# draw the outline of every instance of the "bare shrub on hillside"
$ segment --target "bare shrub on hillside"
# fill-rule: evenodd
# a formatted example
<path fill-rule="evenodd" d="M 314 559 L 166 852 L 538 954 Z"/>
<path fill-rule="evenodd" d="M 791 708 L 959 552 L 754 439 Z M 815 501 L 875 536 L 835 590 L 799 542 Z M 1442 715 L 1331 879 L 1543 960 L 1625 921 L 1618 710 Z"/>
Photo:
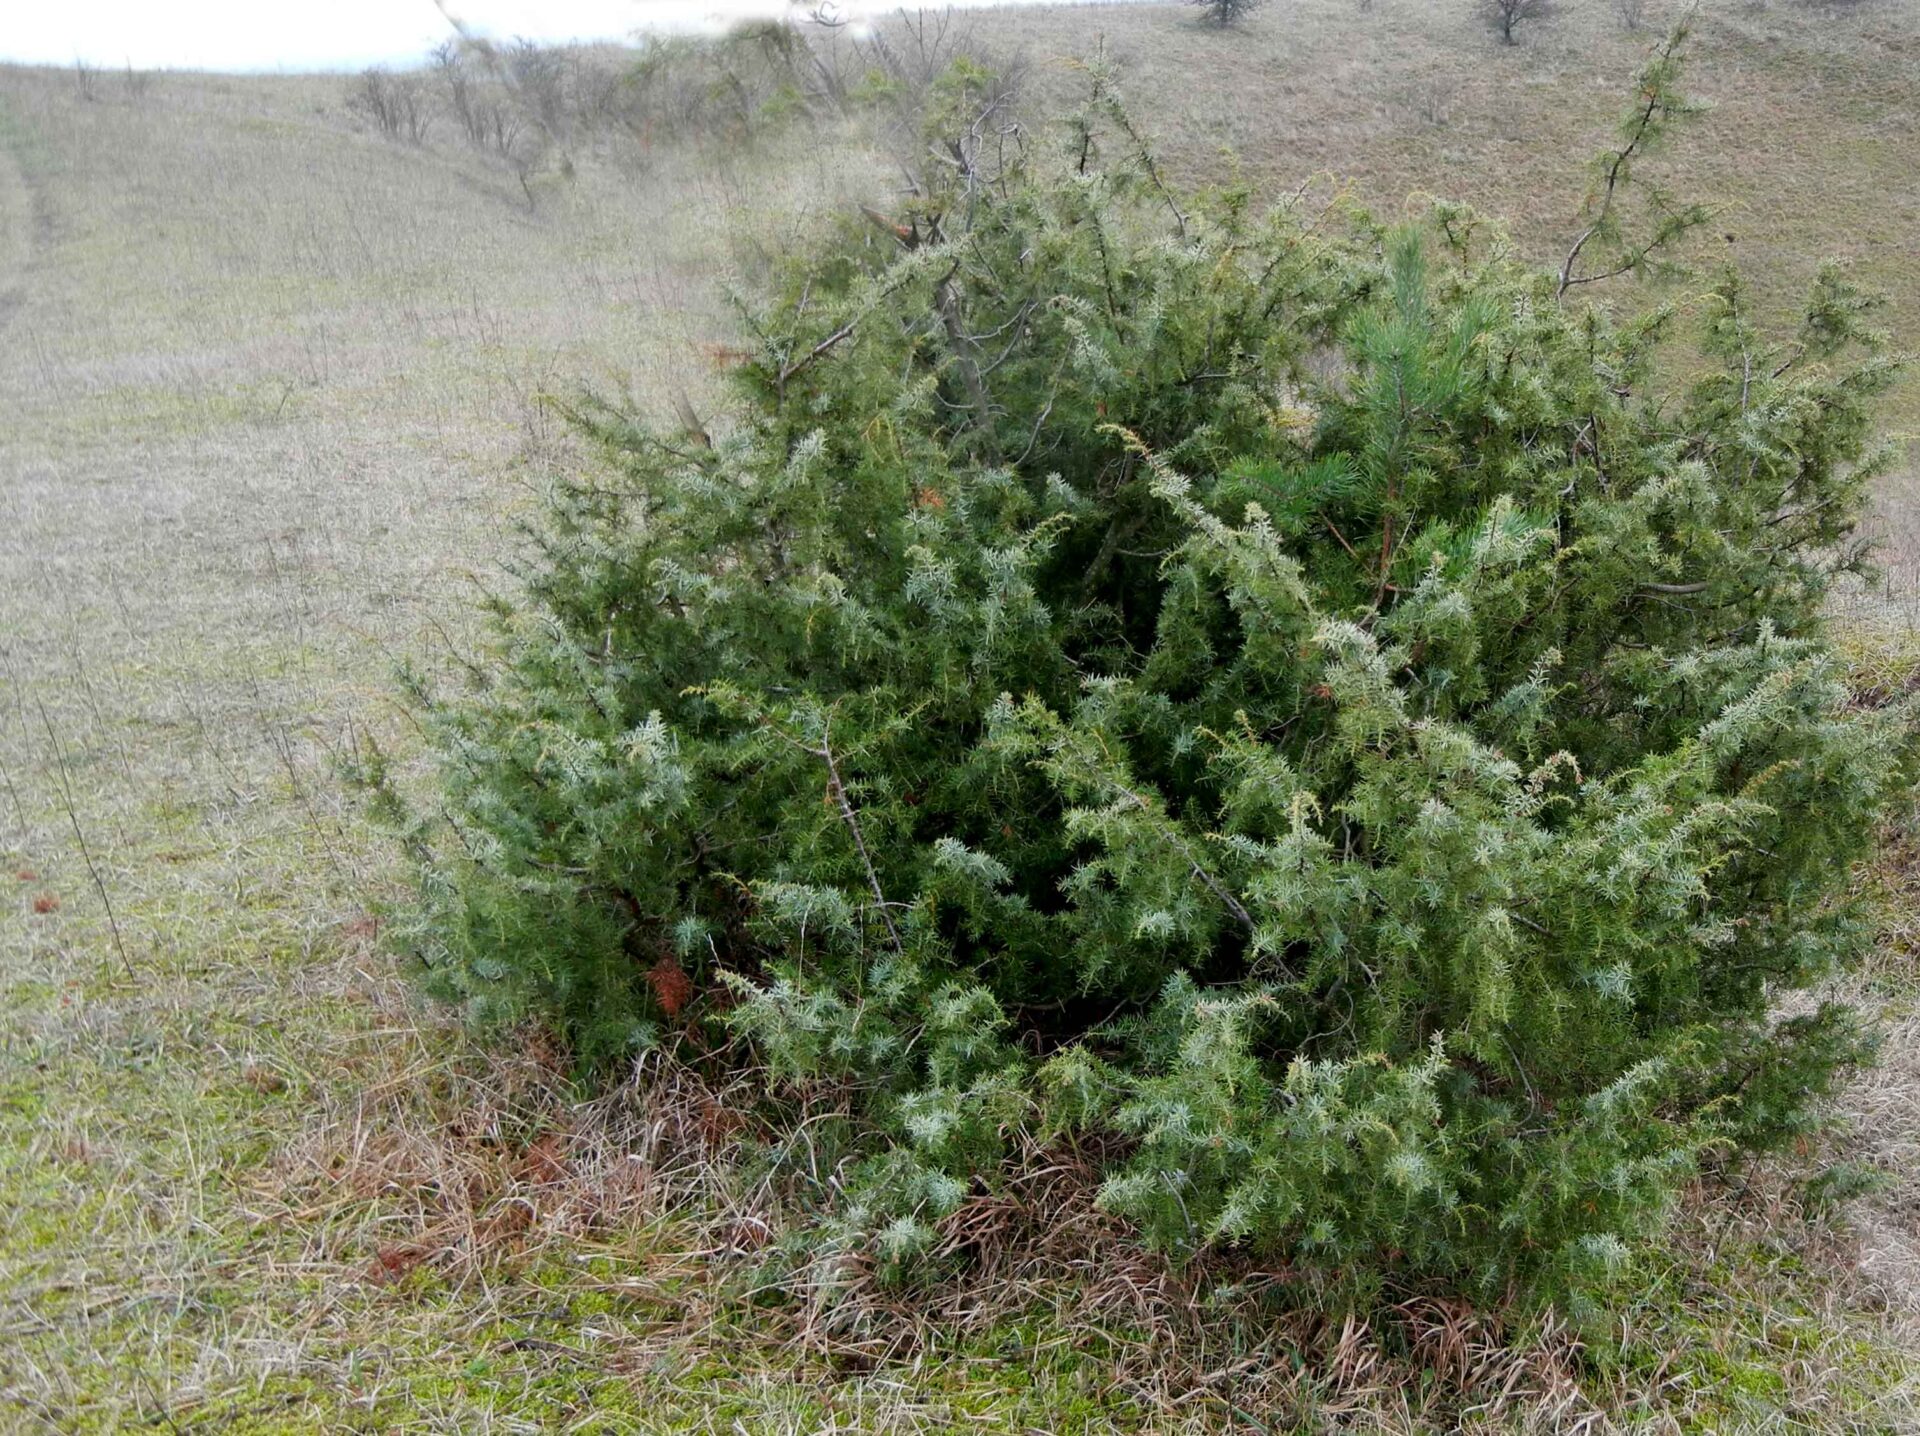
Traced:
<path fill-rule="evenodd" d="M 804 50 L 807 71 L 815 91 L 839 109 L 848 109 L 858 76 L 851 74 L 845 60 L 849 52 L 857 54 L 857 47 L 850 45 L 849 22 L 830 3 L 812 9 L 801 29 L 806 38 Z"/>
<path fill-rule="evenodd" d="M 469 142 L 478 147 L 482 144 L 482 131 L 476 116 L 475 79 L 457 42 L 449 39 L 429 53 L 433 72 L 441 84 L 449 107 Z"/>
<path fill-rule="evenodd" d="M 1487 12 L 1492 23 L 1499 32 L 1504 43 L 1510 45 L 1516 44 L 1515 32 L 1517 27 L 1523 23 L 1543 16 L 1548 11 L 1548 0 L 1486 0 Z"/>
<path fill-rule="evenodd" d="M 699 100 L 699 83 L 688 80 L 695 44 L 687 39 L 654 37 L 645 41 L 636 60 L 605 85 L 596 96 L 596 115 L 603 125 L 617 129 L 646 148 L 677 130 L 679 117 L 689 116 Z"/>
<path fill-rule="evenodd" d="M 549 152 L 549 145 L 544 132 L 536 130 L 521 130 L 515 138 L 506 141 L 498 151 L 516 177 L 530 213 L 537 209 L 537 197 L 532 183 L 543 167 Z M 571 162 L 563 158 L 562 165 L 564 173 L 571 175 Z"/>
<path fill-rule="evenodd" d="M 902 9 L 891 24 L 853 42 L 850 58 L 864 78 L 852 94 L 855 105 L 879 108 L 884 117 L 884 140 L 915 193 L 925 192 L 924 171 L 929 160 L 943 170 L 957 164 L 968 175 L 976 173 L 990 139 L 996 146 L 1019 142 L 1019 130 L 1011 112 L 1026 81 L 1028 65 L 1024 54 L 985 43 L 970 23 L 956 24 L 952 11 L 910 13 Z M 945 150 L 929 154 L 925 141 L 929 105 L 947 107 L 939 128 L 951 138 Z"/>
<path fill-rule="evenodd" d="M 1613 9 L 1624 28 L 1630 31 L 1637 31 L 1644 25 L 1647 6 L 1646 0 L 1613 0 Z"/>
<path fill-rule="evenodd" d="M 142 102 L 150 95 L 154 76 L 152 71 L 137 70 L 128 62 L 125 72 L 125 89 L 130 100 L 136 103 Z"/>
<path fill-rule="evenodd" d="M 462 136 L 471 147 L 499 160 L 513 173 L 530 213 L 539 207 L 535 182 L 550 165 L 565 177 L 573 173 L 572 147 L 583 130 L 596 125 L 599 87 L 580 50 L 567 47 L 549 47 L 521 38 L 502 48 L 480 38 L 446 42 L 430 53 L 430 71 Z"/>
<path fill-rule="evenodd" d="M 500 65 L 509 87 L 525 115 L 557 142 L 562 142 L 573 132 L 575 59 L 565 48 L 545 46 L 524 38 L 516 40 L 500 53 Z"/>
<path fill-rule="evenodd" d="M 527 125 L 509 93 L 504 90 L 486 66 L 454 42 L 446 42 L 431 53 L 433 72 L 439 81 L 448 107 L 465 139 L 473 148 L 509 159 L 524 148 L 520 142 Z"/>
<path fill-rule="evenodd" d="M 1444 128 L 1451 124 L 1460 87 L 1457 77 L 1449 73 L 1439 72 L 1415 78 L 1398 96 L 1398 107 L 1421 126 L 1427 128 Z"/>
<path fill-rule="evenodd" d="M 713 96 L 713 107 L 722 128 L 734 134 L 751 134 L 797 109 L 806 110 L 806 99 L 800 78 L 804 43 L 790 26 L 776 21 L 744 26 L 734 32 L 717 52 L 719 63 L 718 81 Z"/>
<path fill-rule="evenodd" d="M 743 139 L 789 124 L 849 116 L 878 117 L 888 135 L 917 142 L 921 118 L 938 91 L 944 102 L 990 75 L 995 89 L 1011 95 L 1026 68 L 1019 55 L 979 43 L 973 28 L 949 12 L 901 11 L 868 33 L 857 33 L 829 6 L 820 6 L 798 25 L 774 22 L 742 26 L 715 40 L 674 37 L 649 39 L 634 62 L 613 70 L 587 53 L 574 56 L 567 65 L 568 115 L 575 126 L 624 136 L 647 146 L 681 137 Z M 958 62 L 971 66 L 972 77 L 954 77 Z"/>
<path fill-rule="evenodd" d="M 480 147 L 504 158 L 511 159 L 525 150 L 522 141 L 526 128 L 523 120 L 510 104 L 498 99 L 488 98 L 480 101 L 476 108 L 475 143 Z"/>
<path fill-rule="evenodd" d="M 98 72 L 82 58 L 76 57 L 73 67 L 73 73 L 75 85 L 82 99 L 89 102 L 98 99 L 97 89 Z"/>
<path fill-rule="evenodd" d="M 1188 4 L 1201 11 L 1207 21 L 1223 28 L 1237 24 L 1262 5 L 1265 0 L 1187 0 Z"/>
<path fill-rule="evenodd" d="M 348 108 L 367 119 L 385 137 L 417 144 L 423 144 L 430 129 L 432 116 L 426 101 L 422 77 L 416 73 L 395 74 L 378 67 L 370 67 L 355 78 L 347 100 Z"/>
<path fill-rule="evenodd" d="M 862 52 L 872 66 L 895 85 L 925 101 L 942 81 L 950 77 L 958 65 L 987 73 L 998 88 L 1010 97 L 1024 87 L 1030 63 L 1024 53 L 989 39 L 970 18 L 956 25 L 953 12 L 902 11 L 897 11 L 891 28 L 877 30 Z"/>
<path fill-rule="evenodd" d="M 737 139 L 752 137 L 781 120 L 835 110 L 841 101 L 830 72 L 817 72 L 813 52 L 794 28 L 777 22 L 742 27 L 714 40 L 673 37 L 649 39 L 634 62 L 613 73 L 584 64 L 576 72 L 577 112 L 599 128 L 623 135 L 647 147 L 683 136 Z"/>

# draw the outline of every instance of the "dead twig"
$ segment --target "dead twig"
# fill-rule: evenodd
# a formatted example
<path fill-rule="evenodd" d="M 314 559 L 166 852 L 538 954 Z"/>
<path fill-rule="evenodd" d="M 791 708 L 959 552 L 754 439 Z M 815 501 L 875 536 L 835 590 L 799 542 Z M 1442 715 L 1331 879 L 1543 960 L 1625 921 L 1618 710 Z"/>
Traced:
<path fill-rule="evenodd" d="M 107 888 L 95 862 L 78 817 L 64 747 L 53 725 L 43 702 L 36 696 L 35 702 L 56 760 L 56 772 L 64 805 L 77 841 L 82 858 L 104 907 L 115 949 L 130 979 L 138 979 L 124 945 L 114 909 Z"/>

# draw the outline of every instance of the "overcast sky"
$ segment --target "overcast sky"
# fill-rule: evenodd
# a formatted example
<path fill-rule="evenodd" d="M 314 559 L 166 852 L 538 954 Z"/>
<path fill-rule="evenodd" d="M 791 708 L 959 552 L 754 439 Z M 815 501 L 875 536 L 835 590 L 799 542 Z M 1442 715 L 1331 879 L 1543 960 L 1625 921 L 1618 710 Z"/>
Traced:
<path fill-rule="evenodd" d="M 0 0 L 0 60 L 66 65 L 81 57 L 96 65 L 239 70 L 341 69 L 414 60 L 454 32 L 449 16 L 471 30 L 498 38 L 524 37 L 544 41 L 628 38 L 640 30 L 701 29 L 751 17 L 785 14 L 789 0 L 445 0 L 446 13 L 432 0 Z M 840 15 L 897 9 L 898 0 L 837 0 Z M 1010 3 L 1006 0 L 971 0 L 975 3 Z"/>

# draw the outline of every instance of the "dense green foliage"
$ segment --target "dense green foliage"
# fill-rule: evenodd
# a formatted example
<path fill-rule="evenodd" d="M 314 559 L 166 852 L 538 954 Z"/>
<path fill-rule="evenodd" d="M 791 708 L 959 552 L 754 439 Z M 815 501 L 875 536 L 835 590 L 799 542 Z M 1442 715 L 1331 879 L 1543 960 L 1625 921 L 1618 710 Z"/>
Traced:
<path fill-rule="evenodd" d="M 759 347 L 715 436 L 660 433 L 598 406 L 578 415 L 608 462 L 558 489 L 467 692 L 417 695 L 441 759 L 442 800 L 408 830 L 422 895 L 404 930 L 438 988 L 485 1021 L 550 1015 L 590 1060 L 670 1042 L 765 1067 L 776 1081 L 840 1089 L 867 1125 L 822 1238 L 907 1261 L 1026 1130 L 1103 1152 L 1106 1202 L 1176 1254 L 1238 1242 L 1343 1278 L 1427 1275 L 1485 1294 L 1519 1283 L 1578 1296 L 1617 1267 L 1708 1148 L 1759 1146 L 1793 1132 L 1860 1036 L 1835 1008 L 1779 1019 L 1778 998 L 1832 974 L 1864 941 L 1848 873 L 1909 773 L 1911 715 L 1850 709 L 1818 615 L 1876 464 L 1868 407 L 1892 374 L 1858 293 L 1825 272 L 1797 335 L 1763 343 L 1730 274 L 1693 299 L 1705 353 L 1679 356 L 1668 309 L 1618 323 L 1510 256 L 1498 231 L 1451 207 L 1394 231 L 1289 205 L 1260 216 L 1242 194 L 1178 201 L 1097 79 L 1094 100 L 1045 155 L 976 123 L 898 223 L 854 225 L 794 264 L 752 316 Z"/>

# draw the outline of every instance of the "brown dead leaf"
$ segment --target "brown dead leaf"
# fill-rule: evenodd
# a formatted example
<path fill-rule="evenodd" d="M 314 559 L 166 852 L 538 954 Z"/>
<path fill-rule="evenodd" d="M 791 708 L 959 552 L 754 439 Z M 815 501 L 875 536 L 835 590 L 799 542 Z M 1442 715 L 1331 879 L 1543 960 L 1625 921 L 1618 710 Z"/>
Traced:
<path fill-rule="evenodd" d="M 670 1018 L 677 1016 L 694 995 L 694 984 L 673 956 L 667 955 L 648 970 L 646 977 L 663 1012 Z"/>
<path fill-rule="evenodd" d="M 560 1131 L 550 1131 L 535 1141 L 523 1155 L 520 1174 L 522 1180 L 539 1185 L 553 1185 L 565 1179 L 571 1171 L 563 1155 L 565 1137 Z"/>
<path fill-rule="evenodd" d="M 400 1244 L 392 1244 L 380 1247 L 364 1273 L 365 1279 L 372 1284 L 383 1285 L 399 1280 L 426 1260 L 427 1252 L 419 1247 Z"/>

